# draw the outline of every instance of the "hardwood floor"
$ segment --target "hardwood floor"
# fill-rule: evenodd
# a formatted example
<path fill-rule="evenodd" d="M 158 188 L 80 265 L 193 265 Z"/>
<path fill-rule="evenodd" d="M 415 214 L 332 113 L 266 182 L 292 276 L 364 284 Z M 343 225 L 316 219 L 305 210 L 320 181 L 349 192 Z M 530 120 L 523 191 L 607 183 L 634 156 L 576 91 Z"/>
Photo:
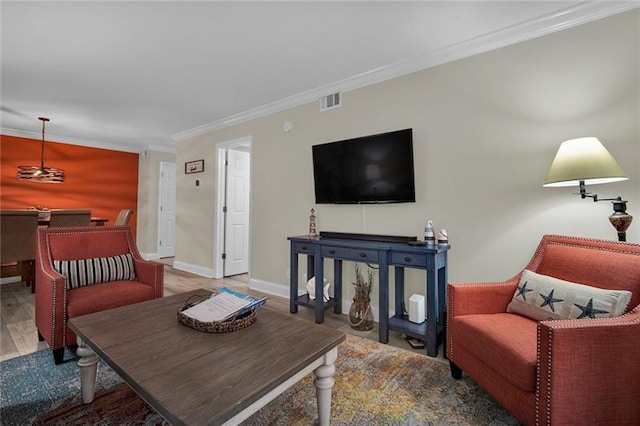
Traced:
<path fill-rule="evenodd" d="M 23 282 L 0 285 L 0 300 L 1 304 L 0 319 L 0 361 L 16 357 L 41 350 L 47 349 L 46 342 L 38 342 L 37 333 L 34 321 L 35 315 L 35 296 Z M 289 299 L 261 293 L 249 289 L 247 275 L 228 277 L 221 280 L 206 278 L 182 271 L 173 269 L 170 261 L 164 260 L 165 266 L 164 287 L 164 296 L 185 292 L 197 288 L 214 290 L 225 286 L 229 288 L 256 296 L 268 295 L 267 305 L 281 312 L 311 321 L 314 321 L 314 311 L 300 306 L 298 314 L 289 314 Z M 331 311 L 326 311 L 324 325 L 345 331 L 350 334 L 376 341 L 378 337 L 377 323 L 373 330 L 365 332 L 356 331 L 351 328 L 345 315 L 337 315 Z M 426 356 L 424 349 L 412 349 L 399 333 L 390 332 L 388 344 Z M 441 354 L 435 359 L 445 362 Z"/>

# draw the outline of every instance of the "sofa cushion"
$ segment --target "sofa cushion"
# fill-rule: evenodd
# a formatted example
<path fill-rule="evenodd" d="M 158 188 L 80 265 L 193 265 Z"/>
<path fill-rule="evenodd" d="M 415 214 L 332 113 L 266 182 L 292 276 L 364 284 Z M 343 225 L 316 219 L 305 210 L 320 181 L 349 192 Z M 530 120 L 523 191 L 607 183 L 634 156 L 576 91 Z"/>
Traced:
<path fill-rule="evenodd" d="M 67 292 L 67 316 L 70 318 L 119 307 L 154 299 L 154 290 L 153 286 L 134 281 L 116 281 L 105 283 L 97 284 L 90 286 L 81 287 Z"/>
<path fill-rule="evenodd" d="M 537 322 L 523 316 L 507 313 L 497 313 L 495 314 L 480 314 L 455 316 L 448 326 L 452 328 L 451 332 L 455 337 L 456 345 L 473 355 L 489 367 L 486 371 L 487 379 L 493 381 L 499 381 L 499 377 L 510 382 L 515 386 L 527 392 L 535 392 L 537 349 Z M 484 374 L 479 371 L 475 371 L 476 374 Z M 455 348 L 453 355 L 455 360 Z"/>
<path fill-rule="evenodd" d="M 536 273 L 525 269 L 511 301 L 507 308 L 508 312 L 520 314 L 535 320 L 597 318 L 604 318 L 622 315 L 625 311 L 632 295 L 630 291 L 602 289 L 586 285 L 575 283 Z"/>
<path fill-rule="evenodd" d="M 105 257 L 75 260 L 53 260 L 54 269 L 67 278 L 67 289 L 73 289 L 84 286 L 100 283 L 123 280 L 135 280 L 136 277 L 132 253 L 128 253 L 120 255 Z"/>

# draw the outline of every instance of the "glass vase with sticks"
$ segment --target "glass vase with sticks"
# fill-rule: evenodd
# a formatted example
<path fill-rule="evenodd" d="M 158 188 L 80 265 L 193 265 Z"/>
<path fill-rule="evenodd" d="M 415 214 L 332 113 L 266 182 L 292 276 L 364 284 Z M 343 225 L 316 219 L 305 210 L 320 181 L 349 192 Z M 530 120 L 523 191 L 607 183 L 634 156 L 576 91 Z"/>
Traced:
<path fill-rule="evenodd" d="M 359 264 L 355 264 L 355 273 L 356 281 L 352 283 L 354 286 L 355 292 L 348 316 L 350 325 L 353 329 L 361 331 L 367 331 L 373 329 L 374 325 L 373 313 L 370 304 L 370 296 L 374 275 L 374 270 L 367 270 L 367 281 L 364 277 Z"/>

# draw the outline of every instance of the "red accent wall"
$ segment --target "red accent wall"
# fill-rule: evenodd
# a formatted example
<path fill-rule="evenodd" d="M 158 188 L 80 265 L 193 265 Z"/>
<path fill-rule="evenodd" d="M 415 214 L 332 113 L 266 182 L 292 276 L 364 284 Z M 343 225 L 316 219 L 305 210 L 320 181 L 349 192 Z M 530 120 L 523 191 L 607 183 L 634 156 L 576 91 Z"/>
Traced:
<path fill-rule="evenodd" d="M 18 166 L 36 166 L 40 165 L 41 141 L 32 139 L 0 135 L 0 208 L 7 209 L 26 208 L 39 205 L 49 208 L 87 208 L 91 210 L 92 216 L 109 218 L 108 225 L 113 224 L 119 211 L 124 208 L 134 208 L 134 214 L 130 222 L 135 236 L 138 190 L 138 154 L 45 141 L 44 163 L 48 167 L 54 167 L 65 171 L 65 182 L 60 184 L 40 183 L 18 180 L 16 176 Z"/>

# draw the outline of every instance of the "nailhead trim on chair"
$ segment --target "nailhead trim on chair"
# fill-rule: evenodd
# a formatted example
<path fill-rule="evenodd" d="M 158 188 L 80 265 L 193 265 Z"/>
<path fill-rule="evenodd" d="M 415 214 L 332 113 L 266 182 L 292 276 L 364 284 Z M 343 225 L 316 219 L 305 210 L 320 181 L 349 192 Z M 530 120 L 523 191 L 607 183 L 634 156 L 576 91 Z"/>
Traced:
<path fill-rule="evenodd" d="M 550 410 L 551 400 L 551 376 L 552 362 L 551 351 L 549 351 L 547 366 L 547 400 L 546 421 L 546 425 L 551 425 L 551 414 Z M 536 376 L 535 411 L 535 424 L 539 426 L 540 424 L 540 377 L 538 373 Z M 541 370 L 541 328 L 538 324 L 537 331 L 537 353 L 536 368 L 539 373 Z M 549 348 L 552 348 L 552 332 L 550 329 L 549 340 Z"/>
<path fill-rule="evenodd" d="M 598 323 L 594 324 L 589 320 L 577 320 L 573 319 L 567 320 L 556 320 L 542 321 L 546 323 L 571 322 L 567 324 L 562 324 L 553 328 L 549 329 L 549 352 L 547 364 L 547 398 L 546 415 L 547 425 L 551 425 L 551 388 L 552 353 L 550 349 L 553 345 L 552 341 L 553 337 L 553 331 L 556 329 L 561 329 L 582 328 L 586 325 L 591 328 L 596 327 L 625 326 L 632 324 L 640 324 L 640 318 L 630 321 L 619 321 L 622 319 L 636 313 L 640 312 L 640 305 L 623 315 L 613 318 L 605 318 L 597 319 Z M 540 384 L 537 376 L 536 383 L 536 425 L 540 425 L 539 412 Z M 538 338 L 537 367 L 540 372 L 540 361 L 541 355 L 540 351 L 541 337 L 541 327 L 538 326 Z"/>
<path fill-rule="evenodd" d="M 70 230 L 66 232 L 60 232 L 55 235 L 72 234 L 76 234 L 81 233 L 86 235 L 87 234 L 95 233 L 97 234 L 105 232 L 113 232 L 114 228 L 118 228 L 125 229 L 129 226 L 114 226 L 116 225 L 108 227 L 93 226 L 92 228 L 96 228 L 89 231 L 84 230 L 83 232 L 74 231 L 73 228 L 69 228 Z M 129 241 L 127 239 L 127 243 L 130 252 L 139 255 L 139 252 L 136 246 L 131 246 Z M 48 239 L 50 235 L 47 235 Z M 140 258 L 143 256 L 139 256 Z"/>
<path fill-rule="evenodd" d="M 552 390 L 551 381 L 552 373 L 551 375 L 552 367 L 552 356 L 550 348 L 553 346 L 553 333 L 554 332 L 550 331 L 549 336 L 549 354 L 547 364 L 547 405 L 546 416 L 547 425 L 551 425 L 551 412 L 550 408 L 551 404 L 551 394 Z"/>
<path fill-rule="evenodd" d="M 570 247 L 585 247 L 585 245 L 577 243 L 579 241 L 581 242 L 604 243 L 619 243 L 616 241 L 587 238 L 556 235 L 545 235 L 536 250 L 529 265 L 524 269 L 536 270 L 540 263 L 541 263 L 548 245 L 554 245 Z M 589 249 L 598 250 L 609 252 L 637 255 L 639 253 L 630 252 L 626 250 L 610 248 L 608 247 L 589 247 Z M 574 240 L 576 243 L 556 241 L 545 242 L 548 239 L 552 239 L 554 238 L 558 238 L 566 240 Z M 639 245 L 632 243 L 626 243 L 637 247 Z M 532 262 L 537 259 L 535 263 Z"/>
<path fill-rule="evenodd" d="M 541 364 L 541 353 L 540 346 L 541 340 L 540 335 L 541 329 L 538 325 L 537 330 L 537 345 L 536 366 L 536 370 L 537 374 L 536 374 L 535 397 L 535 424 L 538 426 L 539 424 L 539 408 L 540 408 L 539 404 L 540 392 L 539 393 L 540 385 L 540 379 L 539 375 Z"/>
<path fill-rule="evenodd" d="M 445 342 L 449 344 L 449 350 L 446 351 L 446 354 L 450 362 L 454 362 L 454 357 L 453 344 L 451 343 L 453 339 L 449 338 L 447 342 Z M 447 306 L 454 306 L 454 298 L 453 293 L 447 292 Z M 453 317 L 450 309 L 447 309 L 447 328 L 451 325 Z"/>
<path fill-rule="evenodd" d="M 519 277 L 523 273 L 521 272 L 516 275 L 504 281 L 492 282 L 479 282 L 457 283 L 458 284 L 464 284 L 464 286 L 476 287 L 487 286 L 494 286 L 498 285 L 503 286 L 513 286 L 512 281 Z M 454 302 L 454 298 L 453 293 L 447 292 L 447 306 L 453 306 Z M 447 308 L 447 327 L 452 321 L 453 315 L 451 310 Z M 453 355 L 453 346 L 451 343 L 450 346 L 451 350 L 451 354 Z M 448 360 L 454 360 L 452 355 Z M 452 339 L 448 339 L 450 344 L 453 340 Z"/>
<path fill-rule="evenodd" d="M 55 341 L 56 317 L 56 303 L 55 286 L 51 288 L 53 292 L 52 297 L 53 302 L 52 323 L 51 339 L 52 345 Z M 84 231 L 83 234 L 92 233 L 113 232 L 115 228 L 128 228 L 128 226 L 111 226 L 109 227 L 94 227 L 95 229 L 88 232 Z M 142 258 L 136 245 L 131 245 L 129 240 L 127 238 L 127 244 L 130 252 L 136 257 Z M 67 316 L 67 290 L 65 284 L 63 291 L 63 314 L 66 319 Z M 75 344 L 76 342 L 67 343 L 66 326 L 62 329 L 62 347 Z M 157 274 L 154 274 L 154 297 L 158 295 L 157 291 L 158 285 L 158 278 Z M 53 265 L 53 260 L 48 249 L 46 252 L 49 264 Z M 80 232 L 71 230 L 72 228 L 63 234 L 76 234 Z M 49 275 L 56 284 L 57 284 L 56 277 Z M 49 245 L 49 239 L 50 235 L 47 235 L 47 248 Z M 60 235 L 64 233 L 59 233 L 56 235 Z"/>
<path fill-rule="evenodd" d="M 51 287 L 52 293 L 52 300 L 53 304 L 52 317 L 51 343 L 54 344 L 55 340 L 56 320 L 56 294 L 55 290 L 57 287 L 58 281 L 57 277 L 47 274 L 51 278 L 55 285 Z M 66 284 L 63 291 L 63 314 L 66 318 Z M 63 327 L 62 333 L 62 339 L 63 347 L 66 346 L 66 327 Z M 46 251 L 47 257 L 49 263 L 52 264 L 52 259 L 49 250 Z M 40 270 L 45 270 L 42 266 Z M 47 248 L 49 245 L 48 240 L 47 242 Z M 47 236 L 47 240 L 50 238 Z M 52 350 L 55 348 L 51 348 Z"/>
<path fill-rule="evenodd" d="M 535 252 L 531 261 L 527 268 L 537 269 L 542 261 L 546 253 L 546 249 L 549 245 L 553 245 L 569 247 L 585 247 L 585 245 L 577 242 L 610 243 L 616 243 L 616 242 L 608 240 L 556 235 L 545 235 Z M 547 425 L 551 425 L 551 377 L 552 359 L 551 350 L 549 350 L 547 369 L 547 396 L 546 417 Z M 606 247 L 589 247 L 590 249 L 625 254 L 638 255 L 638 253 L 632 252 L 625 250 Z M 540 424 L 539 412 L 540 402 L 540 390 L 539 377 L 537 377 L 536 392 L 536 425 Z M 591 326 L 604 326 L 630 324 L 629 322 L 617 322 L 617 320 L 625 317 L 636 309 L 616 318 L 614 321 Z M 538 346 L 537 363 L 538 371 L 540 371 L 540 332 L 538 332 Z M 577 328 L 578 324 L 568 324 L 555 328 Z M 550 330 L 549 339 L 549 347 L 552 347 L 553 330 Z M 558 238 L 571 241 L 545 241 L 548 239 L 553 239 Z M 639 320 L 630 323 L 640 322 L 640 318 Z M 571 240 L 576 241 L 572 244 Z M 556 320 L 559 321 L 568 321 L 566 320 Z M 634 246 L 638 245 L 630 243 Z"/>
<path fill-rule="evenodd" d="M 551 373 L 553 365 L 552 352 L 553 330 L 557 329 L 580 328 L 587 324 L 591 327 L 600 327 L 616 325 L 626 325 L 640 323 L 640 318 L 628 322 L 620 321 L 633 313 L 640 312 L 640 304 L 632 310 L 618 317 L 613 318 L 599 319 L 597 324 L 589 324 L 590 320 L 584 319 L 580 320 L 566 319 L 558 320 L 544 321 L 545 323 L 562 321 L 567 323 L 548 330 L 548 340 L 547 381 L 545 424 L 551 426 L 551 396 L 552 388 Z M 548 245 L 556 245 L 570 247 L 585 247 L 585 243 L 618 243 L 617 241 L 557 235 L 544 235 L 529 263 L 525 268 L 536 271 L 543 259 Z M 537 374 L 536 381 L 535 406 L 535 425 L 541 425 L 540 410 L 540 378 Z M 537 353 L 536 366 L 538 373 L 541 369 L 541 328 L 538 324 L 537 339 Z M 640 256 L 637 252 L 607 247 L 597 247 L 586 246 L 591 249 Z M 447 313 L 447 324 L 451 324 L 453 313 L 448 308 Z M 495 285 L 499 283 L 465 283 L 465 285 Z M 453 343 L 451 339 L 449 360 L 453 362 Z M 448 292 L 447 297 L 448 303 L 454 304 L 454 296 Z M 633 243 L 624 243 L 636 248 L 640 245 Z M 503 281 L 506 283 L 523 273 L 521 272 L 513 278 Z M 550 239 L 561 239 L 565 241 L 547 241 Z"/>
<path fill-rule="evenodd" d="M 63 302 L 64 316 L 67 317 L 66 307 L 67 309 L 66 296 L 66 285 L 63 291 Z M 55 293 L 54 291 L 53 300 L 54 304 L 53 317 L 53 333 L 52 337 L 55 336 Z M 99 233 L 108 231 L 112 231 L 112 229 L 97 229 L 101 227 L 95 227 L 98 228 L 89 232 L 90 233 Z M 129 252 L 133 253 L 135 251 L 138 255 L 139 253 L 136 246 L 132 247 L 127 239 L 127 243 L 129 246 Z M 66 337 L 66 326 L 63 329 L 63 346 L 67 346 Z M 50 264 L 53 264 L 53 260 L 50 255 L 50 253 L 47 249 L 47 254 Z M 157 278 L 154 283 L 154 295 L 156 295 Z M 70 230 L 70 231 L 65 234 L 76 234 L 80 232 Z M 47 235 L 47 240 L 49 240 L 50 235 Z M 49 241 L 47 241 L 47 246 L 49 246 Z M 75 342 L 70 343 L 75 345 Z M 85 234 L 88 232 L 82 232 Z M 62 233 L 56 234 L 61 235 Z"/>

